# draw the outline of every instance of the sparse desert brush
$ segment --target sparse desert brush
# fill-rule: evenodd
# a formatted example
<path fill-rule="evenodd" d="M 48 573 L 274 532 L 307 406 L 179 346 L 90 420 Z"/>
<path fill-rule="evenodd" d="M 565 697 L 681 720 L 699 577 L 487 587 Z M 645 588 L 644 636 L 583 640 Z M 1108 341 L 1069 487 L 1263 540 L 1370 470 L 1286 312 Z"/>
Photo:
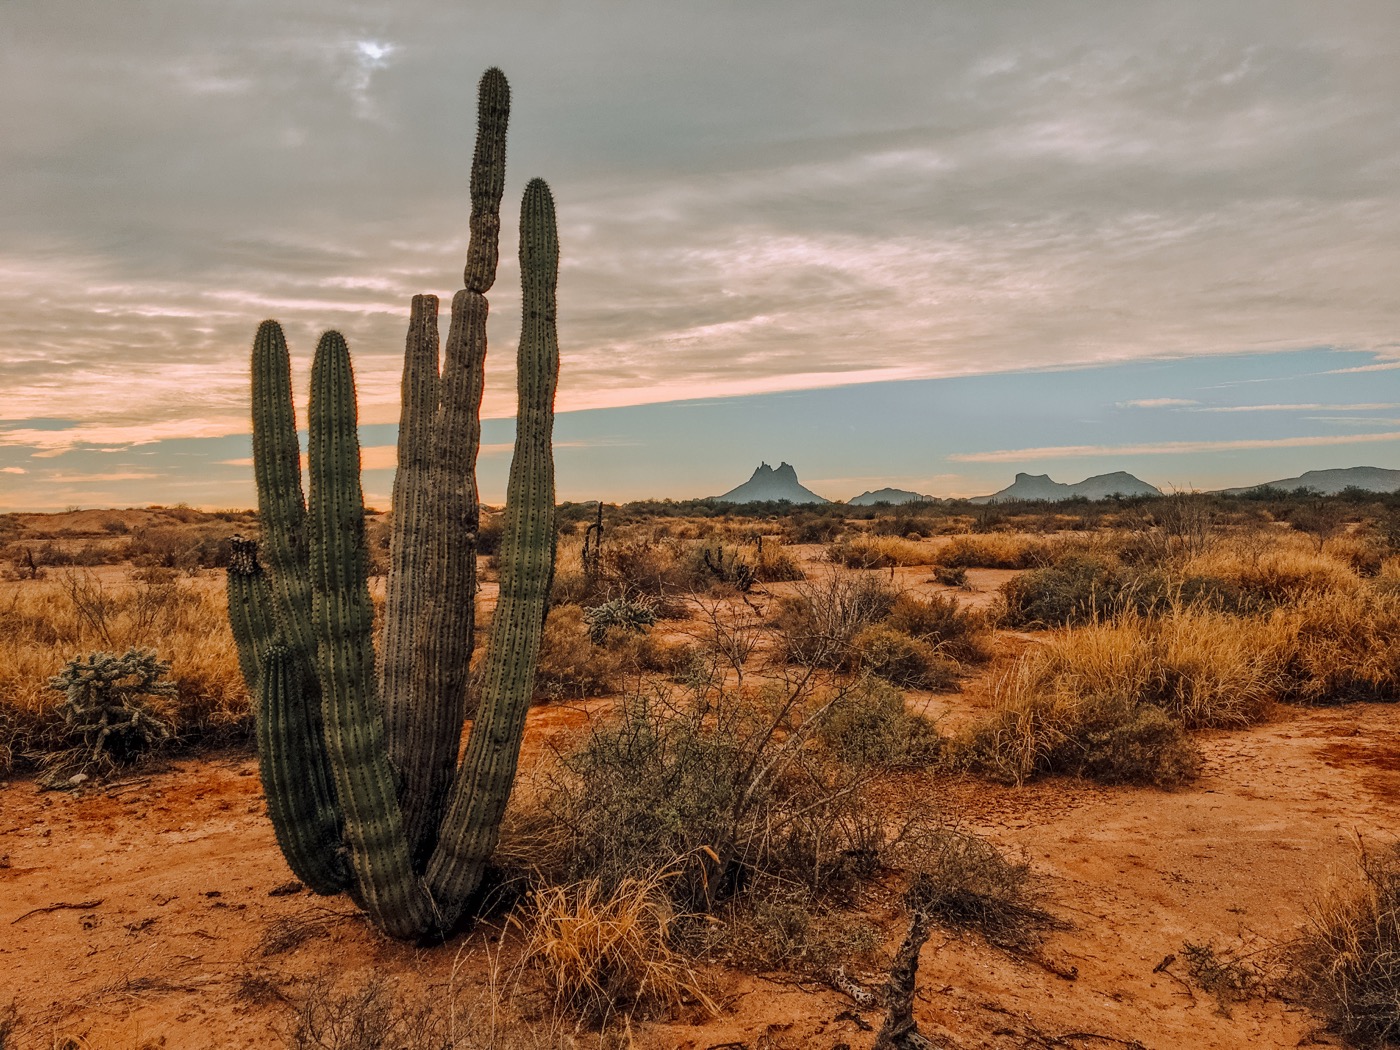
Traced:
<path fill-rule="evenodd" d="M 960 668 L 956 662 L 940 654 L 934 645 L 891 626 L 885 622 L 865 626 L 851 638 L 846 664 L 849 670 L 869 674 L 900 687 L 929 690 L 947 689 L 955 685 Z"/>
<path fill-rule="evenodd" d="M 902 592 L 897 596 L 885 621 L 889 626 L 933 645 L 939 654 L 961 663 L 981 663 L 990 659 L 992 654 L 991 629 L 984 614 L 979 611 L 963 607 L 955 598 L 939 595 L 921 598 L 909 592 Z"/>
<path fill-rule="evenodd" d="M 936 563 L 944 566 L 970 568 L 1022 569 L 1042 563 L 1050 544 L 1042 537 L 1017 534 L 987 533 L 974 536 L 955 536 L 937 551 Z"/>
<path fill-rule="evenodd" d="M 818 728 L 817 737 L 841 762 L 857 767 L 874 768 L 894 768 L 923 766 L 935 761 L 941 753 L 943 740 L 931 720 L 907 710 L 904 694 L 883 678 L 867 678 L 843 691 Z"/>
<path fill-rule="evenodd" d="M 894 536 L 861 535 L 847 540 L 842 540 L 832 544 L 827 551 L 828 560 L 855 569 L 882 569 L 898 566 L 930 565 L 936 561 L 936 552 L 932 545 L 922 543 L 917 540 Z"/>
<path fill-rule="evenodd" d="M 1017 952 L 1035 947 L 1045 929 L 1061 925 L 1043 908 L 1043 897 L 1034 882 L 1031 866 L 1024 857 L 1012 857 L 986 839 L 954 827 L 929 826 L 911 829 L 895 849 L 893 861 L 908 874 L 906 902 L 912 910 L 923 911 L 954 930 L 975 930 L 996 946 Z"/>
<path fill-rule="evenodd" d="M 1324 550 L 1320 551 L 1306 537 L 1293 533 L 1257 531 L 1240 537 L 1220 540 L 1184 561 L 1180 568 L 1181 575 L 1213 578 L 1221 580 L 1247 594 L 1277 604 L 1296 601 L 1313 594 L 1333 592 L 1356 592 L 1363 584 L 1347 561 Z"/>
<path fill-rule="evenodd" d="M 809 674 L 790 680 L 772 678 L 738 690 L 718 677 L 696 677 L 683 686 L 644 683 L 626 696 L 611 718 L 592 724 L 584 737 L 553 766 L 542 771 L 518 826 L 531 843 L 530 862 L 545 880 L 557 884 L 598 880 L 607 894 L 640 871 L 668 864 L 679 874 L 667 880 L 667 890 L 681 910 L 705 910 L 741 890 L 749 880 L 764 874 L 819 891 L 848 874 L 850 860 L 877 826 L 862 788 L 871 774 L 836 761 L 818 738 L 827 720 L 842 707 L 844 688 L 818 689 Z"/>
<path fill-rule="evenodd" d="M 715 930 L 710 949 L 727 963 L 762 971 L 782 971 L 829 981 L 837 967 L 862 968 L 874 963 L 885 933 L 878 925 L 864 917 L 836 907 L 806 887 L 772 879 L 764 879 L 725 909 L 723 925 Z"/>
<path fill-rule="evenodd" d="M 1312 907 L 1304 929 L 1291 954 L 1295 979 L 1307 1001 L 1352 1044 L 1367 1047 L 1390 1046 L 1400 1037 L 1400 844 L 1392 843 L 1374 853 L 1362 851 L 1360 858 L 1360 882 L 1335 880 Z"/>
<path fill-rule="evenodd" d="M 666 884 L 677 873 L 659 871 L 639 877 L 628 876 L 608 888 L 595 878 L 564 886 L 543 886 L 532 891 L 524 915 L 512 917 L 525 936 L 519 964 L 537 972 L 551 991 L 553 1008 L 559 1013 L 573 1016 L 598 1028 L 614 1021 L 660 1014 L 693 1001 L 709 1012 L 718 1012 L 697 969 L 674 945 L 678 921 Z"/>
<path fill-rule="evenodd" d="M 1090 623 L 1116 614 L 1123 605 L 1123 593 L 1129 578 L 1117 560 L 1099 555 L 1077 554 L 1052 564 L 1030 570 L 1006 582 L 1001 588 L 1004 622 L 1019 627 L 1049 627 Z"/>
<path fill-rule="evenodd" d="M 881 580 L 867 576 L 854 577 L 833 574 L 800 584 L 793 593 L 781 600 L 775 620 L 779 633 L 778 652 L 785 660 L 807 666 L 833 668 L 845 666 L 850 658 L 852 641 L 861 630 L 884 619 L 894 607 L 896 593 Z"/>
<path fill-rule="evenodd" d="M 61 745 L 56 696 L 46 685 L 72 657 L 93 652 L 150 649 L 172 665 L 168 676 L 176 687 L 173 696 L 154 698 L 151 708 L 170 725 L 176 742 L 190 745 L 227 742 L 247 735 L 252 714 L 228 623 L 221 590 L 205 581 L 172 575 L 110 581 L 85 572 L 57 573 L 45 580 L 0 584 L 0 735 L 0 771 L 11 766 L 27 752 L 41 752 Z"/>
<path fill-rule="evenodd" d="M 594 644 L 584 611 L 576 605 L 561 605 L 550 609 L 547 614 L 539 653 L 534 696 L 535 701 L 558 701 L 602 695 L 617 689 L 623 664 L 615 647 Z"/>

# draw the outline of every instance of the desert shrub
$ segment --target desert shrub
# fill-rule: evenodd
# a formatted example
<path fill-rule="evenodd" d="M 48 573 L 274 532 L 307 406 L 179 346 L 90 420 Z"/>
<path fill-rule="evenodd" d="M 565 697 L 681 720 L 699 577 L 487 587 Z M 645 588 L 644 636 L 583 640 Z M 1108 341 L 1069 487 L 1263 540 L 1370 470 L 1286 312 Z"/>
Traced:
<path fill-rule="evenodd" d="M 853 640 L 862 629 L 885 618 L 895 605 L 895 592 L 879 580 L 868 577 L 851 578 L 834 575 L 820 581 L 800 585 L 794 594 L 781 599 L 775 621 L 779 632 L 778 651 L 786 661 L 810 666 L 835 668 L 848 664 Z"/>
<path fill-rule="evenodd" d="M 926 765 L 938 759 L 943 742 L 932 721 L 908 711 L 903 694 L 886 680 L 868 678 L 847 689 L 822 722 L 817 733 L 818 739 L 840 762 L 857 767 L 894 768 Z"/>
<path fill-rule="evenodd" d="M 1058 563 L 1029 571 L 1006 582 L 1001 588 L 1007 624 L 1024 627 L 1045 627 L 1088 623 L 1113 614 L 1120 607 L 1125 580 L 1121 567 L 1116 561 L 1093 555 L 1083 555 L 1064 559 Z"/>
<path fill-rule="evenodd" d="M 792 886 L 776 880 L 765 880 L 727 908 L 724 925 L 710 950 L 728 963 L 753 970 L 781 971 L 827 980 L 838 966 L 863 966 L 873 962 L 883 939 L 882 928 L 865 918 L 837 908 L 802 886 Z"/>
<path fill-rule="evenodd" d="M 227 522 L 215 525 L 182 527 L 160 526 L 143 529 L 130 535 L 124 553 L 125 559 L 137 566 L 152 566 L 184 570 L 227 567 L 230 550 L 230 540 L 238 531 L 237 527 Z"/>
<path fill-rule="evenodd" d="M 789 521 L 787 527 L 787 538 L 789 542 L 797 544 L 826 544 L 831 542 L 845 530 L 845 523 L 840 518 L 823 516 L 818 516 L 802 513 L 793 516 Z"/>
<path fill-rule="evenodd" d="M 1042 896 L 1034 886 L 1030 864 L 1023 858 L 1013 859 L 988 840 L 955 828 L 937 827 L 918 830 L 899 846 L 896 861 L 908 872 L 907 905 L 913 910 L 926 912 L 944 925 L 957 930 L 975 930 L 996 946 L 1014 950 L 1033 948 L 1046 928 L 1058 925 L 1042 905 Z"/>
<path fill-rule="evenodd" d="M 1224 581 L 1260 602 L 1271 604 L 1287 604 L 1314 594 L 1337 592 L 1356 592 L 1362 583 L 1346 562 L 1316 549 L 1301 538 L 1283 534 L 1272 535 L 1256 533 L 1214 543 L 1181 565 L 1181 574 L 1208 577 Z"/>
<path fill-rule="evenodd" d="M 843 691 L 817 693 L 806 675 L 792 684 L 777 679 L 750 690 L 733 689 L 718 677 L 695 678 L 684 686 L 652 684 L 629 693 L 610 720 L 593 724 L 575 748 L 564 754 L 538 787 L 536 809 L 521 819 L 519 838 L 529 844 L 528 861 L 556 883 L 597 880 L 608 894 L 626 879 L 664 866 L 679 873 L 665 883 L 680 910 L 708 909 L 765 873 L 820 891 L 850 874 L 854 856 L 879 829 L 867 810 L 862 785 L 867 777 L 833 760 L 815 738 L 821 726 L 842 701 Z"/>
<path fill-rule="evenodd" d="M 898 566 L 928 565 L 935 561 L 935 551 L 932 546 L 901 537 L 862 535 L 834 543 L 827 550 L 828 560 L 854 569 L 882 569 Z"/>
<path fill-rule="evenodd" d="M 935 582 L 945 586 L 966 588 L 970 586 L 966 568 L 961 566 L 935 566 L 932 577 Z"/>
<path fill-rule="evenodd" d="M 1359 1046 L 1380 1047 L 1400 1040 L 1400 844 L 1392 843 L 1378 853 L 1360 855 L 1360 884 L 1331 886 L 1312 908 L 1302 934 L 1292 954 L 1293 972 L 1306 1000 L 1348 1040 Z"/>
<path fill-rule="evenodd" d="M 936 564 L 956 568 L 979 568 L 1022 569 L 1040 563 L 1044 558 L 1049 545 L 1043 538 L 1004 534 L 986 534 L 975 536 L 956 536 L 937 551 Z"/>
<path fill-rule="evenodd" d="M 901 687 L 932 690 L 945 689 L 955 684 L 959 668 L 954 661 L 939 655 L 935 647 L 885 623 L 864 626 L 851 640 L 847 660 L 849 669 L 868 673 Z"/>
<path fill-rule="evenodd" d="M 535 681 L 534 700 L 539 701 L 554 701 L 583 698 L 605 694 L 615 689 L 621 668 L 616 651 L 593 643 L 583 610 L 573 604 L 551 608 L 546 617 Z"/>
<path fill-rule="evenodd" d="M 554 1010 L 599 1027 L 615 1020 L 652 1016 L 695 1000 L 710 1012 L 717 1012 L 694 965 L 673 947 L 678 920 L 665 887 L 669 874 L 662 872 L 639 878 L 627 877 L 607 889 L 596 879 L 565 886 L 546 886 L 532 891 L 523 917 L 513 919 L 525 932 L 520 964 L 537 972 L 552 991 Z"/>
<path fill-rule="evenodd" d="M 962 662 L 975 663 L 984 662 L 992 656 L 990 632 L 983 614 L 964 608 L 955 598 L 936 595 L 921 599 L 908 591 L 897 596 L 885 620 L 889 626 L 932 645 L 940 655 Z"/>

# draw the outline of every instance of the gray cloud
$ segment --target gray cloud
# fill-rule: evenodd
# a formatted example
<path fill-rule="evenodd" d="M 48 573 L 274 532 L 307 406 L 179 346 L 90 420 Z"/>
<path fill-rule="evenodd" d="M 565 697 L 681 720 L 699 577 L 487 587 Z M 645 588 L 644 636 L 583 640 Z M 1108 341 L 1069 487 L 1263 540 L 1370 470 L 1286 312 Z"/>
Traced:
<path fill-rule="evenodd" d="M 280 316 L 304 358 L 322 327 L 342 327 L 356 349 L 366 419 L 392 419 L 406 299 L 417 290 L 451 294 L 463 251 L 475 78 L 490 63 L 506 68 L 515 92 L 509 196 L 535 173 L 549 178 L 558 198 L 565 255 L 561 289 L 565 408 L 844 382 L 1313 345 L 1396 350 L 1393 276 L 1400 268 L 1399 9 L 1392 3 L 1225 2 L 926 4 L 759 4 L 525 3 L 488 13 L 429 3 L 210 4 L 152 0 L 136 5 L 9 0 L 1 78 L 0 159 L 7 174 L 0 230 L 0 364 L 7 416 L 82 419 L 87 441 L 125 443 L 142 433 L 230 433 L 244 414 L 246 344 L 262 316 Z M 518 316 L 512 248 L 492 297 L 496 358 L 508 358 Z M 493 375 L 487 410 L 510 411 L 508 365 Z"/>

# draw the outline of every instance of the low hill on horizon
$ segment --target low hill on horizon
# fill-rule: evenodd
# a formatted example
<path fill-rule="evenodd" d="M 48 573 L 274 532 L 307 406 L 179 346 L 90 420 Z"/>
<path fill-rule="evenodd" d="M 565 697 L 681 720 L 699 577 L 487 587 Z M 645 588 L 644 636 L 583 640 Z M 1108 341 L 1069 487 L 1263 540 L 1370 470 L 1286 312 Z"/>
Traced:
<path fill-rule="evenodd" d="M 1366 466 L 1348 467 L 1307 471 L 1296 477 L 1247 486 L 1216 490 L 1222 495 L 1236 495 L 1264 488 L 1269 488 L 1290 491 L 1300 488 L 1311 488 L 1325 495 L 1335 495 L 1350 487 L 1373 492 L 1394 492 L 1400 489 L 1400 470 Z"/>
<path fill-rule="evenodd" d="M 849 506 L 873 506 L 879 504 L 899 505 L 914 502 L 941 502 L 940 498 L 907 490 L 886 487 L 877 490 L 867 491 L 846 501 Z"/>
<path fill-rule="evenodd" d="M 970 498 L 969 503 L 980 504 L 1018 500 L 1037 501 L 1056 501 L 1079 497 L 1094 500 L 1104 499 L 1115 495 L 1130 496 L 1162 495 L 1161 490 L 1123 470 L 1107 474 L 1094 476 L 1073 484 L 1056 482 L 1047 475 L 1032 475 L 1022 472 L 1017 473 L 1011 485 L 990 495 Z"/>

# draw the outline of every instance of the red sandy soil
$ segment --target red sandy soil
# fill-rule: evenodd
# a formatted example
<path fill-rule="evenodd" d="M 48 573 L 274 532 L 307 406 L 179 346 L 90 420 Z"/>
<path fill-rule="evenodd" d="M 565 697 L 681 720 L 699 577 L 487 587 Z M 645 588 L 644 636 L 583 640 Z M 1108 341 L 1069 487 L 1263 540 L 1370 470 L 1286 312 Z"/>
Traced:
<path fill-rule="evenodd" d="M 1053 913 L 1067 922 L 1032 960 L 936 930 L 923 952 L 916 1014 L 925 1032 L 953 1047 L 1190 1048 L 1288 1047 L 1331 1040 L 1308 1013 L 1273 998 L 1220 1005 L 1183 980 L 1182 944 L 1257 945 L 1290 937 L 1329 871 L 1349 866 L 1358 837 L 1373 844 L 1393 836 L 1400 813 L 1400 733 L 1393 706 L 1353 705 L 1344 708 L 1282 711 L 1271 725 L 1204 736 L 1205 772 L 1191 787 L 1170 793 L 1057 780 L 1018 789 L 932 775 L 909 775 L 891 786 L 1028 855 L 1042 876 Z M 183 761 L 81 794 L 39 793 L 23 779 L 0 787 L 0 1005 L 13 996 L 24 1022 L 15 1047 L 52 1047 L 71 1037 L 83 1048 L 283 1046 L 292 1007 L 328 969 L 353 982 L 377 974 L 463 1007 L 483 1001 L 491 982 L 509 977 L 510 936 L 489 925 L 442 948 L 422 949 L 389 941 L 369 927 L 346 899 L 279 892 L 291 880 L 265 817 L 255 760 L 243 754 Z M 691 1015 L 634 1029 L 637 1047 L 868 1048 L 881 1016 L 823 985 L 714 969 L 721 1016 Z M 530 716 L 531 750 L 586 719 L 581 708 L 543 707 Z M 892 950 L 905 923 L 890 894 L 872 894 L 867 912 L 885 923 Z M 1153 973 L 1169 954 L 1179 961 Z"/>

